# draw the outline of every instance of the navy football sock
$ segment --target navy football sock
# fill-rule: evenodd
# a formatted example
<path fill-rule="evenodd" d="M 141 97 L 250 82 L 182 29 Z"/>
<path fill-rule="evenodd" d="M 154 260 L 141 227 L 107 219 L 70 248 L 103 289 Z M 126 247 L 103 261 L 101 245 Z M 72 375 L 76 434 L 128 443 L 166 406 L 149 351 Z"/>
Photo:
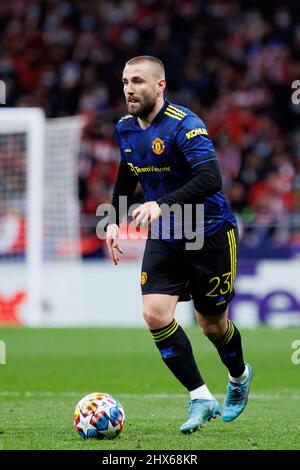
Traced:
<path fill-rule="evenodd" d="M 197 365 L 195 361 L 191 345 L 187 336 L 181 327 L 174 319 L 170 324 L 163 328 L 156 330 L 150 330 L 156 345 L 159 350 L 163 360 L 174 375 L 181 383 L 185 387 L 190 391 L 194 390 L 204 384 L 204 381 L 200 373 Z"/>
<path fill-rule="evenodd" d="M 229 371 L 230 375 L 233 377 L 238 377 L 242 375 L 245 369 L 245 363 L 244 363 L 242 347 L 241 336 L 236 326 L 228 319 L 228 327 L 226 332 L 223 337 L 219 338 L 218 340 L 212 341 L 217 349 L 219 354 L 222 361 Z"/>

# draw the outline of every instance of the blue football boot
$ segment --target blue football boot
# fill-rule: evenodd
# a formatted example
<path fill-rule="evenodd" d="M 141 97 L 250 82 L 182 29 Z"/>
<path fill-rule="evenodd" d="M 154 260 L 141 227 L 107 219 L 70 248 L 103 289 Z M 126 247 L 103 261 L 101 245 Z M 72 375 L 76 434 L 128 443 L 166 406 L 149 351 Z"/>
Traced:
<path fill-rule="evenodd" d="M 253 368 L 248 364 L 249 375 L 245 382 L 241 384 L 237 384 L 229 381 L 227 388 L 227 393 L 225 397 L 222 412 L 222 419 L 227 422 L 231 421 L 235 419 L 242 413 L 245 408 L 247 404 L 250 385 L 250 382 L 253 376 Z"/>
<path fill-rule="evenodd" d="M 189 419 L 181 426 L 180 431 L 183 433 L 190 433 L 194 432 L 204 425 L 204 423 L 216 417 L 221 414 L 221 409 L 219 404 L 216 399 L 211 400 L 201 399 L 195 399 L 188 403 Z"/>

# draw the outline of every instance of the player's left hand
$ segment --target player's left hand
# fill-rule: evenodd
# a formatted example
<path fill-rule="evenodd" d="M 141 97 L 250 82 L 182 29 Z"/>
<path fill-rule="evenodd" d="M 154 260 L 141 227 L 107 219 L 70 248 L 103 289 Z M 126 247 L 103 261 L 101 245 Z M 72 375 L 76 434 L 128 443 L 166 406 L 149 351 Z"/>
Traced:
<path fill-rule="evenodd" d="M 150 201 L 141 205 L 136 209 L 134 210 L 132 215 L 136 222 L 137 226 L 147 227 L 149 225 L 154 221 L 158 219 L 162 214 L 161 210 L 158 204 L 154 201 Z"/>

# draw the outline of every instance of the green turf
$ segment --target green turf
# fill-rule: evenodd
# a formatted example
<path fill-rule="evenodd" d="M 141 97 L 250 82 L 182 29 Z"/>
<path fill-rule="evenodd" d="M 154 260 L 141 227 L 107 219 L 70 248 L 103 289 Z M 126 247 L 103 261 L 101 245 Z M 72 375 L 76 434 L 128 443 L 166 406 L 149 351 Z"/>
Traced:
<path fill-rule="evenodd" d="M 291 358 L 293 341 L 300 338 L 300 329 L 275 330 L 264 328 L 243 331 L 246 358 L 253 365 L 255 373 L 248 406 L 240 418 L 231 423 L 223 423 L 220 418 L 192 435 L 182 435 L 178 429 L 186 417 L 185 403 L 189 397 L 165 367 L 146 329 L 47 329 L 1 328 L 0 339 L 5 340 L 7 351 L 6 365 L 0 365 L 0 398 L 1 402 L 0 449 L 213 449 L 300 449 L 300 365 L 292 365 Z M 126 423 L 121 435 L 116 440 L 84 441 L 75 433 L 72 422 L 75 404 L 83 395 L 96 391 L 107 391 L 122 402 L 126 415 Z M 196 327 L 188 330 L 199 365 L 209 387 L 222 402 L 227 380 L 226 372 L 214 348 Z"/>

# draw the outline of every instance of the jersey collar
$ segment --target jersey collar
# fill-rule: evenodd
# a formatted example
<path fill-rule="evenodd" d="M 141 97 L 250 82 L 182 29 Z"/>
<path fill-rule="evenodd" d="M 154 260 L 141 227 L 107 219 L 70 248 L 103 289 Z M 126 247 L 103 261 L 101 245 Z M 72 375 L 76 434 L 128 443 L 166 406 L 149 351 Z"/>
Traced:
<path fill-rule="evenodd" d="M 135 118 L 137 126 L 143 131 L 146 131 L 153 126 L 153 125 L 158 123 L 164 116 L 164 112 L 168 105 L 170 104 L 168 100 L 166 98 L 162 107 L 155 116 L 148 127 L 146 128 L 148 129 L 142 129 L 139 123 L 137 118 Z"/>
<path fill-rule="evenodd" d="M 150 125 L 152 125 L 152 124 L 157 122 L 158 121 L 164 116 L 164 112 L 167 107 L 170 104 L 165 98 L 164 103 L 162 107 L 158 113 L 156 115 L 152 121 Z"/>

